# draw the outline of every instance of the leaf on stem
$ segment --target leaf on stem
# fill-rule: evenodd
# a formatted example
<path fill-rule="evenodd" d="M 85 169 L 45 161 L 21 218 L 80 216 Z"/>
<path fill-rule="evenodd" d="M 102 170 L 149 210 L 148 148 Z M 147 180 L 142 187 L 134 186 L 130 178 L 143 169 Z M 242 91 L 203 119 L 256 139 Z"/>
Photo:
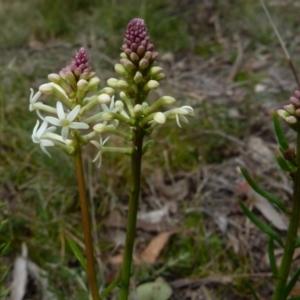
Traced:
<path fill-rule="evenodd" d="M 284 246 L 282 241 L 279 235 L 270 227 L 264 223 L 250 211 L 242 201 L 238 200 L 238 202 L 241 207 L 243 211 L 246 215 L 259 229 L 267 234 L 279 243 L 282 247 Z"/>
<path fill-rule="evenodd" d="M 283 153 L 289 149 L 289 145 L 287 141 L 284 133 L 280 124 L 277 113 L 274 113 L 273 118 L 273 122 L 275 131 L 280 147 L 279 146 L 281 153 Z"/>
<path fill-rule="evenodd" d="M 268 246 L 268 253 L 269 261 L 272 272 L 275 277 L 277 277 L 278 273 L 278 268 L 277 268 L 275 256 L 274 251 L 274 239 L 270 236 L 269 235 Z"/>
<path fill-rule="evenodd" d="M 66 239 L 72 251 L 84 269 L 85 270 L 87 270 L 87 264 L 85 259 L 82 254 L 77 245 L 71 238 L 66 236 Z"/>
<path fill-rule="evenodd" d="M 250 282 L 246 282 L 246 284 L 251 293 L 255 300 L 259 300 L 259 297 L 257 295 Z"/>
<path fill-rule="evenodd" d="M 283 203 L 276 197 L 270 193 L 265 191 L 257 185 L 244 168 L 240 168 L 241 171 L 244 177 L 248 183 L 252 188 L 252 189 L 263 197 L 265 198 L 276 205 L 279 209 L 285 213 L 287 213 L 287 211 Z"/>
<path fill-rule="evenodd" d="M 294 273 L 292 277 L 289 281 L 285 289 L 284 295 L 285 293 L 285 298 L 287 298 L 290 293 L 295 285 L 300 275 L 300 269 L 299 267 L 295 273 Z M 300 297 L 299 298 L 300 300 Z"/>
<path fill-rule="evenodd" d="M 290 162 L 286 160 L 281 156 L 277 156 L 276 159 L 278 164 L 283 171 L 291 173 L 295 173 L 296 172 L 298 168 L 295 166 Z"/>

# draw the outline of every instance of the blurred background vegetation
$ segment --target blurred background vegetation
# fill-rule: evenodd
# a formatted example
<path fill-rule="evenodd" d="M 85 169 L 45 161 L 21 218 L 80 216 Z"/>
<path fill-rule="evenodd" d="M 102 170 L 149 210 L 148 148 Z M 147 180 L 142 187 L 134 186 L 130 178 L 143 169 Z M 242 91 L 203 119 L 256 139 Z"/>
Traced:
<path fill-rule="evenodd" d="M 196 117 L 182 129 L 169 125 L 153 134 L 157 142 L 152 153 L 145 157 L 143 181 L 157 169 L 167 165 L 170 172 L 177 174 L 196 172 L 202 165 L 219 164 L 235 153 L 234 147 L 221 135 L 194 135 L 201 130 L 215 130 L 242 139 L 253 130 L 253 118 L 259 105 L 268 95 L 255 95 L 254 88 L 265 75 L 247 70 L 236 72 L 232 84 L 243 85 L 245 96 L 239 107 L 244 117 L 242 121 L 231 117 L 227 100 L 222 96 L 214 103 L 187 96 L 188 80 L 183 81 L 182 85 L 172 86 L 173 77 L 170 56 L 180 63 L 188 57 L 232 67 L 239 53 L 234 46 L 236 35 L 247 41 L 247 50 L 251 57 L 257 55 L 271 55 L 276 65 L 285 66 L 285 62 L 277 42 L 258 1 L 248 0 L 130 0 L 126 1 L 82 0 L 14 0 L 10 1 L 0 0 L 0 189 L 0 221 L 7 220 L 0 228 L 0 266 L 10 270 L 23 242 L 28 246 L 30 259 L 48 272 L 50 287 L 58 299 L 84 299 L 82 288 L 76 284 L 76 276 L 82 276 L 70 250 L 63 240 L 65 234 L 81 238 L 80 217 L 72 162 L 65 154 L 53 149 L 51 158 L 46 157 L 30 138 L 37 117 L 28 111 L 29 87 L 36 89 L 46 81 L 49 73 L 56 72 L 69 63 L 72 57 L 81 46 L 86 47 L 91 57 L 91 64 L 102 81 L 102 86 L 113 73 L 113 64 L 117 62 L 126 26 L 132 18 L 139 17 L 145 19 L 151 39 L 161 56 L 169 80 L 162 84 L 163 91 L 157 93 L 169 94 L 177 98 L 179 103 L 192 104 L 196 109 Z M 207 230 L 203 223 L 203 215 L 199 211 L 181 215 L 180 229 L 176 239 L 172 240 L 165 249 L 159 266 L 141 268 L 136 276 L 142 282 L 163 274 L 167 278 L 204 277 L 210 272 L 224 274 L 247 273 L 250 265 L 248 257 L 235 254 L 233 250 L 224 253 L 225 240 L 217 232 L 204 239 Z M 128 158 L 114 155 L 105 155 L 101 170 L 88 161 L 95 153 L 88 146 L 84 154 L 90 197 L 94 200 L 99 234 L 103 228 L 101 221 L 110 211 L 125 207 L 127 200 Z M 292 54 L 299 50 L 299 13 L 297 1 L 270 1 L 272 13 Z M 214 299 L 247 299 L 251 299 L 244 280 L 240 279 L 225 292 L 222 288 Z M 109 253 L 115 247 L 110 241 L 101 241 L 98 246 L 102 252 Z M 194 206 L 196 202 L 183 200 L 179 205 L 180 211 Z M 279 94 L 274 95 L 274 102 L 290 94 L 283 88 Z M 8 285 L 10 275 L 0 277 L 3 291 Z M 190 79 L 194 84 L 198 80 L 191 69 Z M 221 76 L 215 67 L 213 77 Z M 193 230 L 195 234 L 185 235 L 186 230 Z M 299 55 L 294 56 L 296 64 L 300 62 Z M 196 63 L 193 68 L 201 68 Z"/>

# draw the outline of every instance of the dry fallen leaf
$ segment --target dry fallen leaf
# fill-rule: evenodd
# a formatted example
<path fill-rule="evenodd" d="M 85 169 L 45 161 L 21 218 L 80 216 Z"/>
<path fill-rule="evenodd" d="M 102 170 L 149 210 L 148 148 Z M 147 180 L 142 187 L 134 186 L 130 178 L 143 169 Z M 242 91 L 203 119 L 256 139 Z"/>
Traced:
<path fill-rule="evenodd" d="M 168 242 L 170 238 L 177 231 L 172 231 L 170 232 L 164 232 L 159 234 L 151 240 L 151 241 L 143 252 L 142 251 L 141 258 L 142 260 L 147 262 L 150 264 L 154 264 L 156 261 L 161 252 Z"/>

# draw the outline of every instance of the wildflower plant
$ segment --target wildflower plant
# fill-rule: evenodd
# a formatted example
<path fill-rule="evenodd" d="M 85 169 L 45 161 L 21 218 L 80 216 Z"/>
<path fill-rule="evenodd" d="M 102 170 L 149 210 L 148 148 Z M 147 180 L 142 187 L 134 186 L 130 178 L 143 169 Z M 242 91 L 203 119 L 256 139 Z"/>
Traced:
<path fill-rule="evenodd" d="M 33 131 L 32 142 L 40 144 L 41 150 L 50 157 L 49 147 L 58 147 L 74 158 L 81 209 L 85 243 L 86 247 L 87 273 L 93 300 L 102 298 L 119 283 L 120 288 L 119 299 L 128 299 L 130 278 L 133 266 L 132 261 L 140 187 L 141 168 L 143 155 L 154 145 L 154 141 L 150 140 L 144 142 L 145 137 L 150 136 L 153 130 L 169 121 L 175 121 L 180 128 L 182 123 L 188 123 L 187 117 L 194 115 L 193 107 L 185 106 L 163 110 L 164 107 L 174 104 L 176 100 L 170 96 L 164 96 L 151 103 L 147 100 L 149 93 L 158 88 L 161 80 L 165 78 L 162 68 L 156 65 L 158 54 L 150 40 L 144 20 L 136 18 L 129 22 L 126 31 L 119 62 L 114 66 L 118 78 L 110 78 L 107 82 L 108 87 L 97 91 L 100 81 L 90 66 L 86 50 L 81 48 L 69 66 L 65 67 L 57 74 L 48 75 L 49 82 L 41 85 L 36 95 L 31 89 L 29 111 L 36 111 L 39 118 Z M 90 142 L 99 150 L 93 161 L 100 167 L 103 160 L 103 154 L 107 152 L 121 153 L 131 157 L 130 195 L 127 221 L 126 240 L 120 276 L 99 295 L 98 286 L 96 276 L 89 214 L 81 155 L 81 147 Z M 107 146 L 112 134 L 121 137 L 125 143 L 124 147 Z M 57 100 L 54 107 L 39 100 L 44 95 L 54 95 Z"/>
<path fill-rule="evenodd" d="M 268 255 L 272 273 L 275 280 L 275 288 L 272 299 L 274 300 L 299 299 L 299 297 L 289 297 L 291 292 L 300 276 L 300 267 L 290 276 L 291 267 L 294 253 L 296 248 L 300 246 L 300 237 L 297 236 L 300 218 L 300 125 L 300 91 L 296 90 L 290 99 L 290 103 L 277 110 L 273 117 L 275 131 L 279 145 L 279 149 L 281 154 L 276 157 L 278 164 L 283 171 L 287 173 L 290 178 L 293 182 L 293 194 L 291 207 L 287 208 L 280 199 L 259 187 L 252 179 L 245 169 L 241 169 L 243 175 L 251 187 L 259 194 L 266 199 L 271 202 L 283 213 L 289 217 L 289 223 L 285 240 L 276 232 L 272 226 L 266 224 L 254 215 L 241 200 L 239 202 L 240 206 L 248 218 L 263 232 L 267 234 L 269 238 L 268 247 Z M 294 66 L 275 25 L 274 24 L 263 0 L 260 0 L 268 18 L 273 27 L 283 49 L 289 64 L 292 70 L 299 88 L 300 86 Z M 290 146 L 283 131 L 278 117 L 284 120 L 290 128 L 294 130 L 296 134 L 296 149 Z M 283 249 L 283 256 L 279 267 L 277 266 L 274 248 L 274 241 Z M 255 299 L 259 299 L 252 287 L 251 291 Z"/>

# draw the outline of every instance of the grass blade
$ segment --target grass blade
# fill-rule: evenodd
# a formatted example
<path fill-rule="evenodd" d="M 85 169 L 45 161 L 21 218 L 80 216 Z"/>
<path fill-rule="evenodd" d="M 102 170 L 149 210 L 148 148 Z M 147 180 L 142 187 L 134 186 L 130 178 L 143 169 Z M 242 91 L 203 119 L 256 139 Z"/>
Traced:
<path fill-rule="evenodd" d="M 283 203 L 276 197 L 270 193 L 265 191 L 257 185 L 244 168 L 240 168 L 241 171 L 244 177 L 253 190 L 263 197 L 276 205 L 279 209 L 285 213 L 287 213 L 287 211 Z"/>
<path fill-rule="evenodd" d="M 238 200 L 238 202 L 241 207 L 243 211 L 246 215 L 259 229 L 267 234 L 272 238 L 275 240 L 283 247 L 283 243 L 280 236 L 270 227 L 264 223 L 250 211 L 242 201 Z"/>
<path fill-rule="evenodd" d="M 277 264 L 276 266 L 276 261 L 274 253 L 274 240 L 273 238 L 269 236 L 268 245 L 268 255 L 271 269 L 274 276 L 277 277 L 278 273 Z"/>
<path fill-rule="evenodd" d="M 87 264 L 85 259 L 82 254 L 77 245 L 70 237 L 66 237 L 66 239 L 72 251 L 78 260 L 81 264 L 85 271 L 86 269 L 87 271 Z"/>
<path fill-rule="evenodd" d="M 250 282 L 247 282 L 246 285 L 250 291 L 255 300 L 260 300 L 252 286 Z"/>

